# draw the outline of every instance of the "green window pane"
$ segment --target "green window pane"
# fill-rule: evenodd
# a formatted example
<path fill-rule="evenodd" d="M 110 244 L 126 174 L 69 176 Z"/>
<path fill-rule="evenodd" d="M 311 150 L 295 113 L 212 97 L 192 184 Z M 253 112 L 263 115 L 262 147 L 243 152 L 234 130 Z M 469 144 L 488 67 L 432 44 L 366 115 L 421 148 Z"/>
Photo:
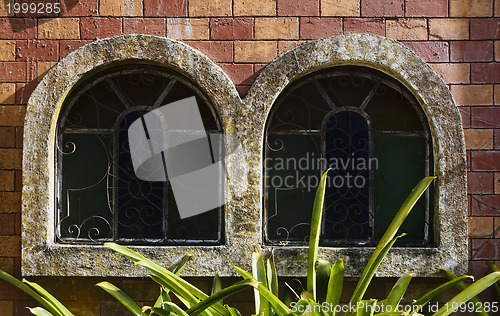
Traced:
<path fill-rule="evenodd" d="M 314 134 L 302 135 L 298 134 L 277 134 L 268 136 L 266 148 L 267 154 L 265 163 L 268 171 L 265 181 L 266 185 L 266 196 L 267 224 L 265 228 L 268 240 L 272 242 L 304 242 L 309 234 L 311 215 L 316 190 L 321 173 L 320 157 L 320 134 Z"/>
<path fill-rule="evenodd" d="M 111 202 L 108 196 L 109 175 L 111 163 L 109 159 L 109 154 L 112 144 L 112 136 L 108 134 L 87 134 L 65 133 L 62 138 L 61 149 L 62 167 L 64 171 L 61 175 L 62 194 L 60 198 L 61 203 L 59 216 L 60 224 L 60 238 L 78 238 L 95 240 L 112 237 L 112 219 Z"/>
<path fill-rule="evenodd" d="M 378 167 L 375 171 L 373 193 L 375 205 L 375 232 L 376 240 L 380 239 L 407 196 L 418 182 L 426 175 L 427 145 L 424 137 L 418 135 L 386 134 L 379 133 L 374 136 L 375 150 L 375 156 L 378 160 Z M 421 198 L 405 221 L 399 232 L 409 234 L 397 242 L 401 244 L 417 245 L 424 244 L 427 238 L 428 222 L 426 215 L 426 198 Z"/>

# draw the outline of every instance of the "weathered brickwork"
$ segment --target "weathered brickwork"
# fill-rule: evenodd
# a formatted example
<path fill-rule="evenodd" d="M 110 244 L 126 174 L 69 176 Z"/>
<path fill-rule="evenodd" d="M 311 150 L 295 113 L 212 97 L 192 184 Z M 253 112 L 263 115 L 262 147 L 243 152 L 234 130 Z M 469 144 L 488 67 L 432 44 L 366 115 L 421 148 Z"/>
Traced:
<path fill-rule="evenodd" d="M 469 239 L 470 273 L 478 278 L 487 272 L 485 261 L 500 263 L 500 0 L 174 0 L 61 0 L 61 11 L 58 15 L 28 16 L 8 12 L 7 1 L 0 2 L 0 268 L 20 278 L 22 161 L 23 126 L 27 100 L 39 81 L 57 62 L 80 47 L 95 40 L 125 34 L 149 34 L 179 40 L 202 52 L 219 65 L 234 82 L 240 95 L 244 96 L 260 71 L 269 61 L 307 41 L 340 34 L 367 33 L 396 39 L 415 52 L 435 70 L 449 87 L 462 115 L 468 161 Z M 99 278 L 34 278 L 60 298 L 78 315 L 119 315 L 126 313 L 117 303 L 94 288 Z M 30 298 L 0 281 L 0 315 L 31 315 L 24 307 L 34 305 Z M 158 293 L 150 283 L 135 279 L 117 279 L 115 283 L 141 302 L 150 303 Z M 233 297 L 234 305 L 251 314 L 250 291 Z M 200 287 L 208 289 L 211 281 L 207 279 L 194 279 Z M 389 291 L 394 282 L 385 280 L 379 282 Z M 493 292 L 487 292 L 483 299 L 493 301 Z M 426 288 L 427 280 L 420 280 L 422 287 Z M 354 286 L 347 281 L 346 290 Z"/>

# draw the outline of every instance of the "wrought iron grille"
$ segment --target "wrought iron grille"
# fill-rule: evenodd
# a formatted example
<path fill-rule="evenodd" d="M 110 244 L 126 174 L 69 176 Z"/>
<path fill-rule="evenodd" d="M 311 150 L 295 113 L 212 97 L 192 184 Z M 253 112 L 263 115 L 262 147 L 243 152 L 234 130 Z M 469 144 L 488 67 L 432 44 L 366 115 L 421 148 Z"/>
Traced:
<path fill-rule="evenodd" d="M 293 83 L 278 98 L 272 108 L 265 131 L 264 170 L 264 238 L 267 243 L 294 244 L 306 244 L 309 233 L 312 208 L 316 189 L 323 171 L 330 168 L 325 199 L 321 241 L 323 245 L 337 246 L 350 245 L 375 245 L 412 188 L 422 178 L 433 173 L 432 145 L 427 121 L 418 101 L 400 82 L 376 70 L 358 66 L 340 66 L 313 73 Z M 398 245 L 413 246 L 423 246 L 432 244 L 432 219 L 433 209 L 432 194 L 430 189 L 415 207 L 402 228 L 409 236 Z"/>
<path fill-rule="evenodd" d="M 158 66 L 143 64 L 132 64 L 119 66 L 97 72 L 75 86 L 66 98 L 57 131 L 57 194 L 56 235 L 60 242 L 98 243 L 108 241 L 137 244 L 223 244 L 223 207 L 185 219 L 180 218 L 169 182 L 157 182 L 143 181 L 135 176 L 128 141 L 128 127 L 144 114 L 163 105 L 192 96 L 196 98 L 206 133 L 222 133 L 221 124 L 210 102 L 199 89 L 186 78 Z"/>

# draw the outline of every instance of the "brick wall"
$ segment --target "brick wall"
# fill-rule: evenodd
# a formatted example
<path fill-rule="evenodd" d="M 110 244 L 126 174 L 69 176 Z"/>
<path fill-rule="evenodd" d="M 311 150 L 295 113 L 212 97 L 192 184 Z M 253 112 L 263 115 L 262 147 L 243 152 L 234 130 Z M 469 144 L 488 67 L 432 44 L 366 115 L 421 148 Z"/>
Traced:
<path fill-rule="evenodd" d="M 124 34 L 141 33 L 178 39 L 203 52 L 223 68 L 235 83 L 241 95 L 245 94 L 258 72 L 272 59 L 306 41 L 329 36 L 352 33 L 371 33 L 399 40 L 429 63 L 448 85 L 462 114 L 467 149 L 468 165 L 470 273 L 478 277 L 486 272 L 484 261 L 500 261 L 500 0 L 83 0 L 61 0 L 62 13 L 57 16 L 14 15 L 7 11 L 9 0 L 0 2 L 0 268 L 20 277 L 20 219 L 21 165 L 23 122 L 28 98 L 45 73 L 59 60 L 79 47 L 96 39 Z M 93 288 L 98 279 L 70 278 L 38 278 L 37 280 L 51 289 L 81 315 L 113 314 L 118 307 L 109 297 Z M 2 315 L 27 315 L 24 305 L 34 305 L 27 296 L 0 282 L 0 308 Z M 137 293 L 137 299 L 145 301 L 157 295 L 141 280 L 117 279 L 116 283 Z M 245 304 L 246 295 L 234 300 L 237 305 Z M 203 287 L 208 287 L 209 280 L 195 280 Z M 386 288 L 392 283 L 380 280 Z M 492 301 L 492 293 L 485 297 Z"/>

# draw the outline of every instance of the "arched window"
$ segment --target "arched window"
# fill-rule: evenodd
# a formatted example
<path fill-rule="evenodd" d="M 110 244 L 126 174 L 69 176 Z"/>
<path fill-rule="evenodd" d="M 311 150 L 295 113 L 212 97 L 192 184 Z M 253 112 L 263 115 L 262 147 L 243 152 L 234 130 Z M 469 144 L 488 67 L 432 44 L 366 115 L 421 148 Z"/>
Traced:
<path fill-rule="evenodd" d="M 265 193 L 264 203 L 265 217 L 264 234 L 266 243 L 304 243 L 309 234 L 311 211 L 317 186 L 321 175 L 326 169 L 330 168 L 325 201 L 321 244 L 326 245 L 374 245 L 379 241 L 396 212 L 413 187 L 424 177 L 433 174 L 432 149 L 429 127 L 418 101 L 401 83 L 381 72 L 370 68 L 358 66 L 338 66 L 315 72 L 294 82 L 282 92 L 274 104 L 267 122 L 264 139 L 265 145 L 264 153 Z M 432 225 L 433 203 L 428 192 L 415 207 L 401 229 L 409 235 L 399 243 L 406 246 L 423 246 L 432 244 Z"/>
<path fill-rule="evenodd" d="M 165 68 L 148 64 L 127 64 L 102 70 L 98 69 L 85 79 L 79 81 L 72 89 L 65 100 L 58 125 L 56 154 L 57 158 L 57 179 L 56 234 L 59 242 L 91 242 L 118 241 L 122 243 L 145 244 L 222 244 L 222 207 L 181 220 L 169 181 L 146 181 L 137 177 L 134 170 L 129 146 L 128 129 L 134 121 L 143 119 L 147 113 L 169 103 L 195 96 L 204 127 L 208 134 L 218 134 L 222 132 L 221 125 L 207 97 L 186 78 Z"/>

